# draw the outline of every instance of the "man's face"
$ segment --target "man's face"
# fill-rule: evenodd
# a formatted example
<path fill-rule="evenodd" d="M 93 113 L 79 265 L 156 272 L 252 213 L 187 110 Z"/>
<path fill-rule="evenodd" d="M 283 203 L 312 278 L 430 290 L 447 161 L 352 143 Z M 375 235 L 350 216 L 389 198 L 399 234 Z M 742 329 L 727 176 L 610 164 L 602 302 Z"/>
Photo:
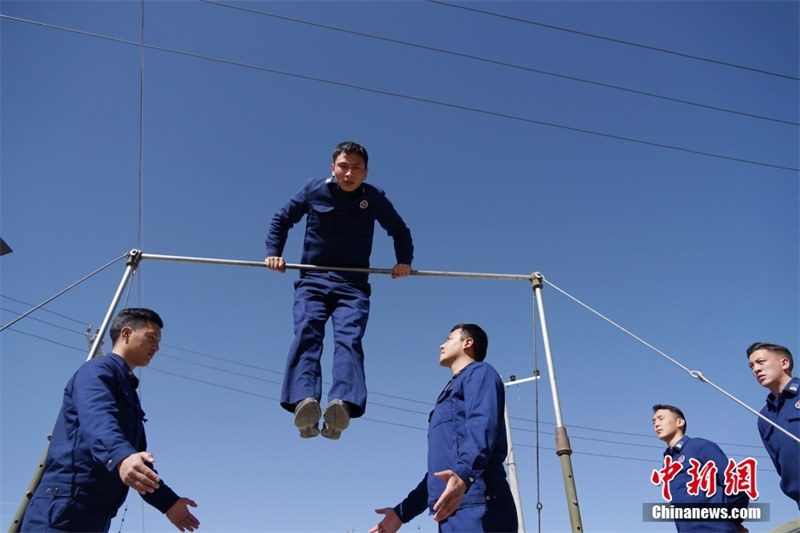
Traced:
<path fill-rule="evenodd" d="M 461 339 L 462 333 L 462 329 L 458 329 L 451 332 L 445 341 L 440 347 L 439 363 L 441 366 L 450 367 L 453 362 L 462 354 L 464 345 L 464 340 Z"/>
<path fill-rule="evenodd" d="M 121 333 L 124 337 L 126 342 L 126 359 L 132 367 L 147 366 L 150 362 L 159 348 L 159 344 L 161 339 L 161 328 L 157 325 L 152 323 L 148 323 L 135 331 L 128 327 L 124 328 Z"/>
<path fill-rule="evenodd" d="M 789 360 L 781 354 L 764 349 L 753 351 L 749 357 L 749 366 L 755 377 L 761 385 L 769 389 L 773 392 L 779 391 L 782 381 L 787 379 L 786 371 L 789 369 Z"/>
<path fill-rule="evenodd" d="M 368 170 L 362 157 L 355 153 L 340 153 L 332 164 L 332 172 L 340 188 L 346 192 L 351 192 L 359 188 L 367 176 Z"/>
<path fill-rule="evenodd" d="M 659 439 L 669 444 L 673 439 L 683 424 L 679 424 L 679 419 L 677 415 L 668 409 L 658 409 L 653 416 L 653 425 L 655 433 Z"/>

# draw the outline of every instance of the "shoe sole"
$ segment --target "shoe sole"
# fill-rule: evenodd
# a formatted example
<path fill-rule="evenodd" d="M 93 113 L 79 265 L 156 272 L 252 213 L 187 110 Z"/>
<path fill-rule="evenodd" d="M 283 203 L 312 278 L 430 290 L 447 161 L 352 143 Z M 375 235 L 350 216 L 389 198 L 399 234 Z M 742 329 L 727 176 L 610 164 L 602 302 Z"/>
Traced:
<path fill-rule="evenodd" d="M 339 402 L 335 402 L 328 405 L 323 416 L 324 420 L 324 426 L 321 433 L 325 437 L 334 440 L 340 438 L 342 431 L 348 427 L 350 419 L 349 413 L 345 405 Z"/>
<path fill-rule="evenodd" d="M 294 424 L 299 430 L 301 438 L 311 438 L 321 434 L 318 425 L 322 415 L 319 403 L 315 401 L 309 401 L 303 400 L 298 406 L 294 415 Z"/>

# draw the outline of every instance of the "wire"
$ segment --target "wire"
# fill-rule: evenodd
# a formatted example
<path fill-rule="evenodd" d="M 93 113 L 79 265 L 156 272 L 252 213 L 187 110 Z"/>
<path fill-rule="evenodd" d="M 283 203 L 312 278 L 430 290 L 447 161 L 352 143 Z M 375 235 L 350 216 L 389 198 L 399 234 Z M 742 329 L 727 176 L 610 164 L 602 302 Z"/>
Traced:
<path fill-rule="evenodd" d="M 733 63 L 689 54 L 672 50 L 590 33 L 557 26 L 529 20 L 456 4 L 439 0 L 426 0 L 431 3 L 474 12 L 490 16 L 514 21 L 592 38 L 644 49 L 691 59 L 725 66 L 796 81 L 800 80 L 797 76 L 788 75 Z"/>
<path fill-rule="evenodd" d="M 277 381 L 198 362 L 160 351 L 159 357 L 218 372 L 276 385 L 282 384 Z M 163 347 L 198 355 L 222 362 L 276 375 L 283 375 L 280 371 L 200 351 L 164 344 Z M 526 426 L 513 426 L 514 431 L 535 433 L 535 446 L 538 446 L 540 435 L 539 425 L 555 426 L 554 422 L 540 419 L 538 401 L 536 401 L 535 418 L 509 416 L 510 420 L 521 422 Z M 151 370 L 183 379 L 244 394 L 278 401 L 275 397 L 262 395 L 236 387 L 220 385 L 213 382 L 191 377 L 155 367 L 147 367 Z M 650 434 L 621 431 L 589 426 L 570 424 L 569 428 L 609 434 L 652 439 Z M 579 436 L 570 436 L 576 440 L 586 440 L 626 446 L 660 448 L 658 445 L 646 445 L 628 442 Z M 432 403 L 416 399 L 370 390 L 368 395 L 376 396 L 424 405 L 429 408 Z M 430 410 L 417 410 L 371 401 L 370 405 L 426 416 Z M 84 352 L 81 348 L 57 342 L 47 338 L 15 329 L 10 330 L 73 350 Z M 761 449 L 760 446 L 736 443 L 719 442 L 720 445 L 757 449 Z M 82 325 L 87 323 L 85 322 L 45 309 L 43 311 Z M 31 304 L 0 293 L 0 297 L 25 305 Z M 31 317 L 37 321 L 61 329 L 68 329 L 56 324 Z M 534 363 L 538 370 L 538 352 L 534 347 Z M 408 427 L 424 431 L 426 428 L 399 424 L 403 427 Z M 77 335 L 84 336 L 84 332 L 73 332 Z M 539 380 L 535 380 L 535 387 L 538 387 Z M 538 456 L 537 455 L 537 472 L 539 468 Z M 368 419 L 377 422 L 382 422 L 376 419 Z M 534 429 L 525 427 L 532 425 Z"/>
<path fill-rule="evenodd" d="M 795 167 L 722 154 L 615 134 L 526 117 L 423 97 L 410 95 L 387 90 L 372 88 L 344 82 L 255 65 L 176 49 L 152 45 L 142 45 L 128 40 L 70 28 L 0 14 L 0 18 L 21 22 L 130 45 L 143 46 L 148 49 L 244 68 L 340 87 L 401 99 L 485 115 L 510 120 L 564 130 L 577 133 L 605 138 L 718 159 L 794 172 L 800 171 L 800 167 Z"/>
<path fill-rule="evenodd" d="M 623 327 L 612 320 L 555 285 L 546 280 L 545 281 L 550 286 L 568 298 L 572 300 L 602 319 L 628 335 L 674 364 L 689 374 L 690 376 L 708 384 L 721 393 L 737 403 L 795 441 L 800 442 L 800 437 L 794 435 L 790 432 L 726 391 L 711 381 L 703 375 L 701 371 L 690 369 L 665 353 Z"/>
<path fill-rule="evenodd" d="M 126 257 L 127 253 L 113 260 L 75 282 L 46 300 L 22 314 L 10 322 L 0 327 L 0 332 L 1 332 L 38 309 L 48 304 L 70 290 L 103 270 L 113 264 Z"/>
<path fill-rule="evenodd" d="M 238 6 L 214 0 L 197 0 L 204 3 L 226 8 L 233 9 L 290 22 L 367 38 L 452 56 L 499 66 L 577 82 L 630 93 L 732 114 L 796 126 L 800 126 L 800 122 L 770 117 L 691 101 L 611 84 L 563 74 L 474 55 L 412 42 L 309 21 L 254 9 L 249 7 Z"/>

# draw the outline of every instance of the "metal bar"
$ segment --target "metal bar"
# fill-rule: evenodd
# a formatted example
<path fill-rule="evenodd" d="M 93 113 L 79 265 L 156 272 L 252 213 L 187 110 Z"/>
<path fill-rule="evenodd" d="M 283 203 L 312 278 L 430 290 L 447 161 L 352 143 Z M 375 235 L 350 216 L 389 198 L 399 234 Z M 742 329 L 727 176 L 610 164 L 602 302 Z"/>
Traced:
<path fill-rule="evenodd" d="M 554 408 L 556 424 L 556 452 L 560 459 L 569 515 L 573 533 L 582 533 L 583 530 L 573 470 L 570 457 L 572 452 L 566 428 L 563 424 L 554 368 L 541 291 L 543 276 L 535 275 L 532 283 L 539 313 L 548 371 Z"/>
<path fill-rule="evenodd" d="M 17 317 L 10 322 L 0 327 L 0 332 L 8 328 L 37 310 L 43 307 L 49 303 L 83 282 L 126 256 L 122 255 L 91 273 L 80 279 L 46 300 Z"/>
<path fill-rule="evenodd" d="M 241 266 L 266 268 L 264 261 L 233 260 L 229 259 L 209 258 L 142 253 L 141 258 L 166 261 Z M 523 275 L 509 274 L 462 272 L 412 270 L 410 275 L 421 276 L 470 278 L 521 281 L 531 281 L 534 275 L 530 274 Z M 376 268 L 336 267 L 286 263 L 286 269 L 326 271 L 354 272 L 391 275 L 392 269 Z"/>
<path fill-rule="evenodd" d="M 525 533 L 524 518 L 522 508 L 521 494 L 519 488 L 518 478 L 515 459 L 510 422 L 508 413 L 507 404 L 504 405 L 504 418 L 506 427 L 507 443 L 508 447 L 507 456 L 507 468 L 510 487 L 514 501 L 516 506 L 518 522 L 518 533 Z M 512 375 L 510 381 L 503 383 L 506 387 L 539 379 L 538 375 L 518 380 Z"/>
<path fill-rule="evenodd" d="M 128 254 L 128 259 L 127 266 L 117 290 L 113 298 L 103 322 L 98 331 L 98 332 L 90 349 L 86 361 L 90 360 L 98 356 L 98 350 L 116 308 L 126 285 L 141 259 L 141 253 L 137 250 L 133 250 Z M 19 533 L 22 521 L 29 502 L 40 482 L 45 468 L 45 462 L 49 449 L 50 442 L 49 437 L 41 459 L 34 473 L 22 500 L 19 505 L 11 525 L 9 528 L 9 533 Z"/>
<path fill-rule="evenodd" d="M 504 405 L 504 417 L 506 429 L 507 443 L 508 449 L 506 462 L 510 487 L 513 499 L 515 503 L 518 521 L 518 533 L 525 533 L 524 519 L 522 509 L 521 494 L 520 494 L 512 437 L 507 405 Z"/>
<path fill-rule="evenodd" d="M 512 380 L 504 383 L 505 386 L 517 385 L 519 384 L 537 380 L 540 379 L 540 375 L 537 375 L 526 378 L 517 380 Z"/>

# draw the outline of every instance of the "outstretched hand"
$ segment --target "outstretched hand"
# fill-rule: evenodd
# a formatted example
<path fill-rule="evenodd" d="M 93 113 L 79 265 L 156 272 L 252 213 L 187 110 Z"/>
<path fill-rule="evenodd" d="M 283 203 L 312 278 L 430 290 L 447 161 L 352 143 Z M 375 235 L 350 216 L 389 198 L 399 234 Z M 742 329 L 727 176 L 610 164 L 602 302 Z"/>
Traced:
<path fill-rule="evenodd" d="M 446 486 L 442 494 L 433 507 L 434 512 L 433 519 L 438 522 L 446 519 L 454 513 L 458 508 L 467 489 L 466 484 L 456 473 L 450 470 L 433 473 L 435 477 L 446 481 Z"/>
<path fill-rule="evenodd" d="M 188 506 L 197 507 L 197 505 L 193 500 L 186 498 L 181 498 L 169 508 L 165 514 L 172 524 L 182 532 L 187 531 L 191 532 L 198 528 L 200 524 L 199 520 L 189 511 Z"/>
<path fill-rule="evenodd" d="M 402 525 L 402 521 L 396 513 L 393 508 L 384 508 L 375 510 L 376 513 L 384 515 L 384 518 L 375 526 L 369 530 L 369 533 L 396 533 Z"/>

